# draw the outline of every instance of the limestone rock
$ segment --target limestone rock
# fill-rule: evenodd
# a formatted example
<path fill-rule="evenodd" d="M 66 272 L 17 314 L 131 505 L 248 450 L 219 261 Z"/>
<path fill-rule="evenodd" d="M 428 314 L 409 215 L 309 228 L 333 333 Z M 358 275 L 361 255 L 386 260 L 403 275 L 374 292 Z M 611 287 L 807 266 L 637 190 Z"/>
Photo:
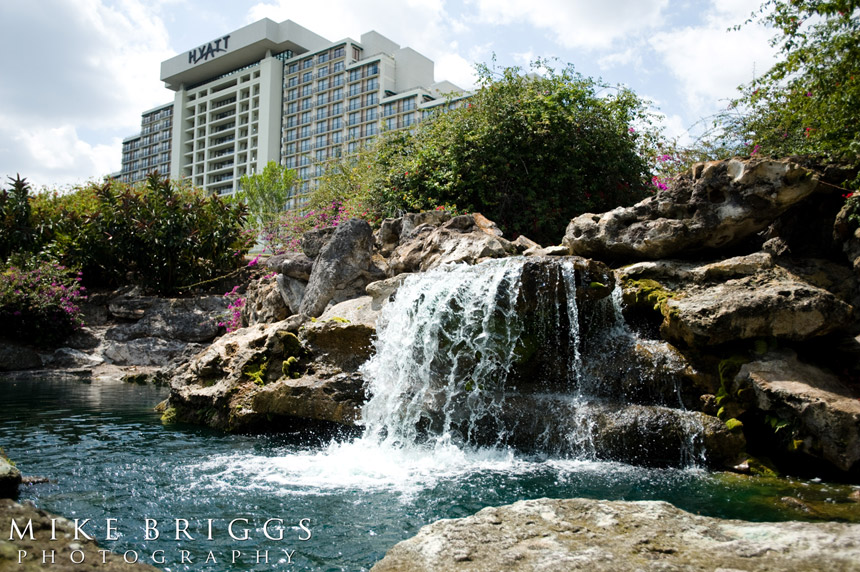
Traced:
<path fill-rule="evenodd" d="M 860 275 L 860 225 L 850 220 L 851 213 L 850 204 L 846 202 L 838 214 L 834 223 L 833 236 L 834 241 L 840 245 L 851 266 L 858 275 Z"/>
<path fill-rule="evenodd" d="M 417 535 L 396 545 L 372 568 L 372 572 L 495 572 L 501 570 L 517 572 L 565 572 L 576 570 L 595 572 L 637 572 L 643 570 L 682 570 L 692 572 L 736 571 L 763 572 L 777 570 L 808 572 L 824 570 L 857 571 L 860 567 L 860 525 L 839 523 L 808 523 L 800 522 L 760 523 L 721 519 L 694 515 L 661 501 L 609 501 L 582 499 L 538 499 L 522 501 L 507 506 L 486 508 L 467 518 L 438 521 L 422 528 Z"/>
<path fill-rule="evenodd" d="M 286 306 L 290 315 L 298 314 L 307 288 L 307 282 L 282 274 L 276 275 L 276 281 L 280 295 Z"/>
<path fill-rule="evenodd" d="M 800 362 L 792 352 L 771 352 L 759 360 L 742 366 L 735 380 L 737 386 L 752 387 L 755 397 L 755 404 L 759 411 L 789 422 L 801 443 L 800 448 L 804 453 L 826 460 L 845 473 L 860 472 L 860 394 L 831 374 L 811 365 Z"/>
<path fill-rule="evenodd" d="M 116 315 L 118 310 L 124 316 L 135 316 L 137 320 L 134 324 L 122 324 L 111 327 L 106 334 L 106 339 L 123 342 L 145 337 L 155 337 L 185 342 L 206 342 L 212 340 L 219 332 L 216 319 L 226 311 L 229 301 L 224 296 L 203 296 L 194 298 L 157 298 L 141 297 L 137 298 L 121 297 L 119 302 L 115 298 L 110 304 L 111 312 Z"/>
<path fill-rule="evenodd" d="M 354 372 L 372 356 L 373 347 L 372 342 L 376 332 L 376 321 L 381 311 L 372 308 L 373 299 L 369 295 L 342 302 L 328 309 L 320 318 L 304 325 L 299 336 L 318 361 L 346 372 Z"/>
<path fill-rule="evenodd" d="M 22 476 L 19 470 L 13 465 L 0 453 L 0 498 L 11 498 L 17 496 L 18 488 L 22 481 Z"/>
<path fill-rule="evenodd" d="M 313 260 L 303 253 L 295 252 L 290 252 L 273 256 L 267 260 L 266 265 L 268 268 L 277 273 L 306 282 L 309 280 L 313 265 Z"/>
<path fill-rule="evenodd" d="M 0 371 L 16 371 L 40 368 L 42 365 L 42 359 L 38 352 L 30 348 L 3 341 L 0 341 Z"/>
<path fill-rule="evenodd" d="M 190 344 L 180 341 L 154 337 L 141 337 L 126 341 L 106 341 L 102 350 L 103 357 L 111 363 L 118 365 L 161 366 L 183 355 L 190 347 L 195 348 L 201 347 L 197 344 Z"/>
<path fill-rule="evenodd" d="M 644 260 L 691 254 L 706 251 L 713 252 L 734 246 L 753 234 L 764 229 L 789 208 L 815 191 L 818 185 L 817 175 L 793 162 L 756 159 L 735 159 L 699 164 L 669 188 L 630 207 L 620 207 L 603 214 L 584 214 L 573 219 L 568 226 L 563 241 L 572 254 L 606 260 Z"/>
<path fill-rule="evenodd" d="M 99 365 L 104 362 L 103 358 L 97 355 L 90 354 L 73 348 L 65 347 L 57 349 L 50 354 L 45 356 L 44 362 L 47 367 L 58 368 L 69 368 L 94 367 Z"/>
<path fill-rule="evenodd" d="M 314 229 L 303 234 L 301 240 L 301 244 L 302 252 L 311 260 L 315 260 L 324 247 L 330 240 L 335 231 L 335 227 L 328 227 L 326 228 Z"/>
<path fill-rule="evenodd" d="M 299 312 L 312 317 L 320 316 L 328 305 L 362 295 L 367 284 L 384 277 L 383 273 L 372 264 L 373 238 L 370 226 L 364 221 L 357 219 L 352 219 L 339 225 L 332 235 L 330 240 L 321 250 L 315 262 Z"/>
<path fill-rule="evenodd" d="M 324 422 L 348 425 L 353 423 L 364 400 L 363 386 L 360 376 L 339 369 L 329 361 L 316 361 L 292 332 L 299 326 L 291 319 L 273 324 L 260 324 L 232 332 L 221 337 L 187 364 L 179 366 L 172 378 L 166 418 L 207 425 L 228 430 L 249 429 L 274 430 L 296 422 Z M 336 346 L 336 334 L 331 334 L 328 339 Z"/>
<path fill-rule="evenodd" d="M 419 225 L 408 233 L 405 218 L 404 226 L 399 245 L 394 250 L 389 260 L 389 274 L 393 276 L 405 272 L 425 271 L 443 264 L 462 262 L 473 264 L 482 260 L 507 256 L 505 245 L 510 243 L 493 234 L 485 232 L 478 225 L 472 215 L 462 215 L 452 218 L 438 227 L 428 224 Z"/>
<path fill-rule="evenodd" d="M 249 284 L 244 294 L 245 302 L 241 310 L 243 325 L 253 325 L 259 323 L 272 323 L 282 321 L 291 313 L 281 294 L 278 283 L 273 277 L 256 279 Z"/>
<path fill-rule="evenodd" d="M 739 340 L 770 337 L 799 341 L 826 334 L 846 326 L 852 321 L 853 308 L 829 292 L 810 284 L 785 268 L 775 265 L 770 253 L 756 254 L 703 264 L 668 261 L 637 263 L 621 270 L 625 302 L 632 307 L 650 307 L 662 314 L 661 335 L 671 342 L 687 346 L 707 346 Z"/>

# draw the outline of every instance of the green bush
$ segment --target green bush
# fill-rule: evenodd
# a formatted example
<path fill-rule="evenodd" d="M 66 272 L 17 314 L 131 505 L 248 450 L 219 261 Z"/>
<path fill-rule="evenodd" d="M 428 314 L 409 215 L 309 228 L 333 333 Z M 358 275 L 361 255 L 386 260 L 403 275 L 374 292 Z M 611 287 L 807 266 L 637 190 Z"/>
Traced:
<path fill-rule="evenodd" d="M 40 261 L 25 268 L 14 266 L 6 267 L 0 275 L 0 321 L 3 325 L 2 334 L 15 340 L 42 346 L 50 346 L 61 342 L 82 324 L 79 302 L 85 299 L 84 288 L 80 286 L 81 276 L 56 263 Z"/>
<path fill-rule="evenodd" d="M 250 245 L 243 234 L 246 213 L 244 204 L 223 201 L 216 196 L 205 197 L 201 192 L 153 175 L 142 185 L 132 187 L 113 181 L 85 186 L 70 193 L 43 192 L 29 197 L 29 220 L 26 231 L 32 240 L 11 255 L 19 257 L 24 254 L 55 260 L 69 267 L 79 268 L 88 284 L 102 286 L 139 284 L 159 293 L 173 293 L 199 282 L 215 278 L 236 269 Z"/>
<path fill-rule="evenodd" d="M 364 196 L 364 204 L 381 216 L 395 216 L 401 212 L 447 208 L 481 212 L 499 224 L 510 238 L 523 233 L 540 242 L 558 243 L 571 218 L 584 212 L 600 212 L 641 200 L 651 190 L 648 154 L 656 138 L 643 102 L 627 88 L 613 88 L 575 73 L 571 65 L 558 72 L 540 61 L 532 67 L 543 74 L 523 74 L 520 68 L 508 68 L 497 74 L 485 66 L 478 66 L 481 88 L 459 106 L 422 121 L 413 131 L 400 131 L 383 135 L 365 161 L 353 167 L 354 177 L 341 177 L 362 188 L 352 191 L 352 196 Z M 326 200 L 333 199 L 331 189 L 326 189 Z"/>

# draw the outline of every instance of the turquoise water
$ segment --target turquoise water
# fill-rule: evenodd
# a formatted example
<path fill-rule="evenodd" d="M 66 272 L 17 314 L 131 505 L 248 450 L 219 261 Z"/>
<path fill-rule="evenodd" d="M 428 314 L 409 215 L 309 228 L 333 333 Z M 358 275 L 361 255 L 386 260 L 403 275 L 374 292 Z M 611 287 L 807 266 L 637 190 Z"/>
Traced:
<path fill-rule="evenodd" d="M 96 535 L 102 545 L 119 552 L 134 551 L 142 561 L 152 563 L 153 551 L 163 570 L 368 570 L 394 544 L 415 534 L 420 527 L 438 519 L 466 516 L 484 507 L 537 497 L 665 500 L 696 514 L 755 520 L 783 520 L 805 516 L 773 499 L 788 496 L 830 507 L 854 509 L 846 500 L 850 487 L 798 481 L 753 479 L 709 473 L 699 469 L 649 469 L 617 463 L 522 457 L 505 450 L 464 451 L 452 446 L 430 450 L 385 448 L 357 440 L 325 444 L 309 435 L 291 434 L 265 436 L 231 435 L 193 427 L 163 427 L 151 407 L 167 395 L 163 389 L 119 383 L 64 380 L 0 381 L 0 443 L 25 474 L 52 478 L 52 484 L 24 486 L 20 498 L 32 500 L 41 508 L 72 518 L 91 519 L 85 530 Z M 266 540 L 262 530 L 266 519 L 284 519 L 284 540 Z M 175 540 L 174 519 L 188 519 L 190 539 Z M 144 540 L 145 518 L 157 519 L 160 539 Z M 120 539 L 105 542 L 105 518 L 115 518 Z M 230 520 L 243 518 L 234 531 L 239 538 L 247 528 L 250 540 L 232 540 L 226 529 Z M 269 562 L 256 563 L 257 550 L 269 555 Z M 208 519 L 212 519 L 213 540 L 207 540 Z M 215 562 L 204 562 L 211 551 Z M 241 553 L 231 565 L 234 550 Z"/>

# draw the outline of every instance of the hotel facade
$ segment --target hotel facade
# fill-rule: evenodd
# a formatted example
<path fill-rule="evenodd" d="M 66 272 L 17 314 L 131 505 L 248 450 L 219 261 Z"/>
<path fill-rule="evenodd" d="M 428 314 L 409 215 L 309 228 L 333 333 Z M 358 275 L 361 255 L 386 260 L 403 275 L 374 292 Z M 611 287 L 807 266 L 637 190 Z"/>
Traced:
<path fill-rule="evenodd" d="M 375 31 L 362 34 L 360 41 L 347 38 L 334 43 L 289 20 L 279 23 L 265 18 L 161 63 L 161 80 L 175 93 L 173 103 L 143 113 L 141 135 L 124 139 L 121 181 L 135 182 L 154 170 L 189 180 L 196 186 L 216 194 L 236 192 L 240 176 L 261 171 L 271 160 L 296 170 L 302 181 L 297 197 L 312 187 L 330 159 L 354 152 L 384 130 L 407 129 L 441 106 L 454 106 L 467 95 L 453 83 L 434 81 L 434 62 L 408 47 L 404 48 Z"/>

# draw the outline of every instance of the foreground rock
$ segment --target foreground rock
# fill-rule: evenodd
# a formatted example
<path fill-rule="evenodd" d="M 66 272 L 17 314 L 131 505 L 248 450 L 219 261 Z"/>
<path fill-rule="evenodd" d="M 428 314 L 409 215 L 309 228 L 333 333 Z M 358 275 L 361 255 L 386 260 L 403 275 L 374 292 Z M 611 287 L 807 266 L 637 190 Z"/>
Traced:
<path fill-rule="evenodd" d="M 816 190 L 819 180 L 812 172 L 788 160 L 779 161 L 752 159 L 736 159 L 699 164 L 670 188 L 631 207 L 620 207 L 600 215 L 585 214 L 573 219 L 567 228 L 563 242 L 573 254 L 607 261 L 618 260 L 648 260 L 722 250 L 735 246 L 753 234 L 766 228 L 781 214 Z"/>
<path fill-rule="evenodd" d="M 647 570 L 722 571 L 759 571 L 790 570 L 795 572 L 842 571 L 860 571 L 860 525 L 835 523 L 756 523 L 696 516 L 659 501 L 620 502 L 579 499 L 559 500 L 540 499 L 519 502 L 508 506 L 487 508 L 468 518 L 439 521 L 422 528 L 416 536 L 396 545 L 372 568 L 372 572 L 525 571 L 543 572 L 580 570 L 592 572 L 618 572 Z"/>
<path fill-rule="evenodd" d="M 0 499 L 0 522 L 9 527 L 12 520 L 16 521 L 21 529 L 32 519 L 34 541 L 30 539 L 29 533 L 20 540 L 16 534 L 11 541 L 8 537 L 0 537 L 0 570 L 4 571 L 41 572 L 46 570 L 66 572 L 87 569 L 111 572 L 157 572 L 157 568 L 143 564 L 131 564 L 125 562 L 123 556 L 109 552 L 101 551 L 94 540 L 75 540 L 73 523 L 68 520 L 35 508 L 31 505 L 17 503 L 7 499 Z M 56 519 L 56 540 L 51 541 L 52 519 Z M 47 556 L 47 563 L 43 563 L 43 550 Z M 51 553 L 54 553 L 54 563 L 51 563 Z M 72 556 L 79 564 L 72 563 Z"/>
<path fill-rule="evenodd" d="M 18 488 L 22 481 L 22 476 L 19 470 L 6 459 L 0 451 L 0 498 L 12 498 L 17 496 Z"/>

